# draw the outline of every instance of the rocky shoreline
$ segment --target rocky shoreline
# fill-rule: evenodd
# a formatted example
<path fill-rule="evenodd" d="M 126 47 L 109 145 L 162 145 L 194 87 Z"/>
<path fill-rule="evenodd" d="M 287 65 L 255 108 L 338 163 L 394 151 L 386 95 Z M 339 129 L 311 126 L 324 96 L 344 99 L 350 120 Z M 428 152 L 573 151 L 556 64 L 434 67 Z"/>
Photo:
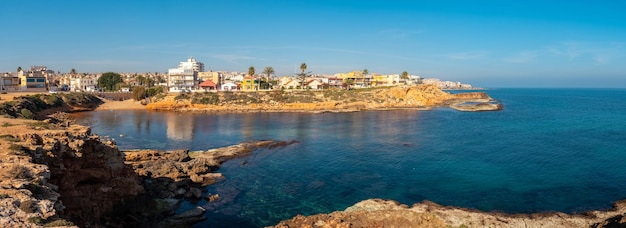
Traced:
<path fill-rule="evenodd" d="M 97 106 L 88 103 L 93 97 L 84 97 L 77 100 L 69 100 L 71 105 L 61 103 L 56 99 L 44 96 L 50 103 L 46 104 L 29 99 L 22 99 L 20 104 L 3 105 L 4 112 L 13 118 L 0 118 L 2 132 L 0 138 L 0 224 L 6 227 L 39 227 L 43 226 L 70 227 L 127 227 L 131 226 L 156 227 L 188 227 L 204 219 L 204 212 L 220 206 L 220 196 L 203 192 L 203 187 L 225 178 L 216 172 L 224 161 L 241 156 L 245 156 L 260 148 L 270 149 L 290 145 L 298 142 L 264 141 L 247 142 L 227 147 L 193 152 L 182 150 L 173 151 L 139 150 L 119 151 L 114 142 L 92 134 L 88 127 L 76 125 L 61 112 L 50 116 L 44 121 L 18 119 L 14 117 L 41 118 L 42 113 L 49 113 L 60 108 L 69 111 L 84 111 Z M 373 199 L 360 202 L 343 211 L 307 216 L 300 215 L 281 222 L 274 227 L 505 227 L 626 227 L 626 201 L 618 201 L 611 211 L 592 211 L 574 215 L 562 213 L 506 214 L 443 206 L 427 201 L 409 206 L 386 200 Z M 426 108 L 441 106 L 469 106 L 460 108 L 472 111 L 482 111 L 484 103 L 498 105 L 484 93 L 450 94 L 437 95 L 424 100 L 424 90 L 413 88 L 405 88 L 397 91 L 405 97 L 397 99 L 399 105 L 392 105 L 380 109 Z M 210 203 L 203 207 L 197 207 L 178 214 L 174 213 L 182 200 L 198 200 L 202 197 Z M 342 105 L 354 109 L 293 109 L 317 112 L 326 112 L 370 110 L 368 105 L 360 106 L 353 102 Z M 409 104 L 403 102 L 411 97 L 420 101 Z M 225 111 L 254 111 L 254 109 L 226 109 Z M 433 89 L 429 95 L 440 93 Z M 31 108 L 35 115 L 28 115 Z"/>
<path fill-rule="evenodd" d="M 327 214 L 319 214 L 308 216 L 298 215 L 291 219 L 282 221 L 274 227 L 278 228 L 295 227 L 431 227 L 435 228 L 458 227 L 566 227 L 570 228 L 579 227 L 591 227 L 595 228 L 626 227 L 626 200 L 616 202 L 613 209 L 606 211 L 591 211 L 580 214 L 569 214 L 557 212 L 524 214 L 510 214 L 494 212 L 485 212 L 456 207 L 444 206 L 428 201 L 415 204 L 410 207 L 390 200 L 374 199 L 369 199 L 360 202 L 342 211 L 338 211 Z"/>
<path fill-rule="evenodd" d="M 208 93 L 197 93 L 190 95 L 180 94 L 176 96 L 171 95 L 146 105 L 147 110 L 164 111 L 217 113 L 264 112 L 310 112 L 314 113 L 337 112 L 350 112 L 370 110 L 382 110 L 411 109 L 428 110 L 434 107 L 450 107 L 462 111 L 495 111 L 500 110 L 504 107 L 484 92 L 473 92 L 454 94 L 443 91 L 433 85 L 420 85 L 416 86 L 367 89 L 351 91 L 345 90 L 293 91 L 236 92 Z M 492 106 L 487 104 L 498 104 Z"/>

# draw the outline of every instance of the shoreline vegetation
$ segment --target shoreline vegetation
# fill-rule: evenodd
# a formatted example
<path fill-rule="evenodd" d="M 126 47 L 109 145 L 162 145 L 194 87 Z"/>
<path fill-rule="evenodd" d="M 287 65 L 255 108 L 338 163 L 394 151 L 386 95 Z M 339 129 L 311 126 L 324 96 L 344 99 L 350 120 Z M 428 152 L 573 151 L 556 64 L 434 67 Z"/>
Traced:
<path fill-rule="evenodd" d="M 488 104 L 499 110 L 502 106 L 484 93 L 451 94 L 427 86 L 420 87 L 391 88 L 384 90 L 345 91 L 333 100 L 323 100 L 332 94 L 281 91 L 279 99 L 286 99 L 284 103 L 271 103 L 266 106 L 251 101 L 253 93 L 238 96 L 222 105 L 193 103 L 194 97 L 164 97 L 146 106 L 137 101 L 103 101 L 90 94 L 30 94 L 12 99 L 0 98 L 0 130 L 0 224 L 7 227 L 76 226 L 166 226 L 188 227 L 201 220 L 205 211 L 218 208 L 226 196 L 203 194 L 202 187 L 226 178 L 217 172 L 221 163 L 229 159 L 250 154 L 259 148 L 271 149 L 299 142 L 256 141 L 198 152 L 190 152 L 185 150 L 165 152 L 152 150 L 130 151 L 119 151 L 114 141 L 92 134 L 90 128 L 74 124 L 66 113 L 79 111 L 136 109 L 207 112 L 211 113 L 228 112 L 288 111 L 325 112 L 379 110 L 464 106 L 471 111 L 480 111 Z M 281 222 L 274 227 L 345 227 L 349 226 L 444 227 L 522 227 L 616 227 L 625 225 L 626 201 L 617 201 L 613 209 L 605 211 L 592 211 L 579 214 L 552 213 L 510 214 L 443 206 L 427 201 L 409 207 L 391 200 L 371 199 L 357 203 L 343 211 L 307 216 L 297 215 Z M 209 204 L 180 213 L 173 213 L 182 199 L 193 200 L 204 196 Z M 195 101 L 202 101 L 203 96 L 216 98 L 214 93 L 203 93 Z M 313 95 L 318 100 L 308 101 L 301 96 Z M 273 94 L 269 92 L 257 98 L 262 101 Z M 235 94 L 224 93 L 217 95 L 218 99 Z"/>

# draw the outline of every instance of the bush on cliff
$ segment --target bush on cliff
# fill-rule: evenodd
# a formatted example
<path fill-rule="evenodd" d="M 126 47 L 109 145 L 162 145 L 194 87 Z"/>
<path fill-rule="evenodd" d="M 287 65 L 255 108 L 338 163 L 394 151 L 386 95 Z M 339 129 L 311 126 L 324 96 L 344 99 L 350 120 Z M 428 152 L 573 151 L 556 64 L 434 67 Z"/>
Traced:
<path fill-rule="evenodd" d="M 46 223 L 43 227 L 71 227 L 75 226 L 75 224 L 69 221 L 62 219 L 58 220 L 57 220 Z"/>
<path fill-rule="evenodd" d="M 21 117 L 29 119 L 33 119 L 37 117 L 36 114 L 43 110 L 58 107 L 66 106 L 70 110 L 74 107 L 79 106 L 85 108 L 93 108 L 102 103 L 102 100 L 91 94 L 81 93 L 64 93 L 62 94 L 40 94 L 16 97 L 14 101 L 6 102 L 0 104 L 0 114 L 4 114 L 14 118 L 18 118 Z"/>
<path fill-rule="evenodd" d="M 137 86 L 139 87 L 133 87 L 132 94 L 132 96 L 135 101 L 139 101 L 144 99 L 146 96 L 147 95 L 145 87 L 141 86 Z"/>
<path fill-rule="evenodd" d="M 28 218 L 28 221 L 34 224 L 41 225 L 44 221 L 41 217 L 37 216 L 33 217 Z"/>
<path fill-rule="evenodd" d="M 24 118 L 29 119 L 33 119 L 33 117 L 34 117 L 32 112 L 29 110 L 25 108 L 21 110 L 21 113 Z"/>
<path fill-rule="evenodd" d="M 192 102 L 194 104 L 219 104 L 220 100 L 219 95 L 215 93 L 203 92 L 205 93 L 196 93 L 193 95 Z"/>
<path fill-rule="evenodd" d="M 30 200 L 26 200 L 26 201 L 21 202 L 19 206 L 20 210 L 24 211 L 26 213 L 32 213 L 36 212 L 37 208 L 35 203 L 34 202 Z"/>
<path fill-rule="evenodd" d="M 5 178 L 24 179 L 28 179 L 32 178 L 32 174 L 28 168 L 22 165 L 14 165 L 6 170 L 2 170 L 4 171 L 1 176 L 4 176 Z"/>

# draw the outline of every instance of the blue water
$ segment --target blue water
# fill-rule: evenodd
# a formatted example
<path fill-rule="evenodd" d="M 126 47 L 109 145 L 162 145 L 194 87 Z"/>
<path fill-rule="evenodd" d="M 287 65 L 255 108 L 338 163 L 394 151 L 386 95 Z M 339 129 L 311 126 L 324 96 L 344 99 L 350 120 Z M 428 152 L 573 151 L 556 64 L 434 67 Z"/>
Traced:
<path fill-rule="evenodd" d="M 225 162 L 220 170 L 227 179 L 207 188 L 209 192 L 220 194 L 222 200 L 210 204 L 203 200 L 194 204 L 186 202 L 182 209 L 197 205 L 212 209 L 207 214 L 209 219 L 197 225 L 219 227 L 271 225 L 299 214 L 307 215 L 341 210 L 362 200 L 370 198 L 392 199 L 408 205 L 427 199 L 440 204 L 473 208 L 487 211 L 522 212 L 538 212 L 549 211 L 580 212 L 593 209 L 609 209 L 614 201 L 626 198 L 626 173 L 623 167 L 626 161 L 626 89 L 495 89 L 486 92 L 504 104 L 504 111 L 471 113 L 442 108 L 429 111 L 410 110 L 312 114 L 296 113 L 206 114 L 174 113 L 135 111 L 99 111 L 80 114 L 81 122 L 92 124 L 94 133 L 113 136 L 121 149 L 140 148 L 204 150 L 256 139 L 299 140 L 297 144 L 271 150 L 259 150 L 250 156 Z"/>

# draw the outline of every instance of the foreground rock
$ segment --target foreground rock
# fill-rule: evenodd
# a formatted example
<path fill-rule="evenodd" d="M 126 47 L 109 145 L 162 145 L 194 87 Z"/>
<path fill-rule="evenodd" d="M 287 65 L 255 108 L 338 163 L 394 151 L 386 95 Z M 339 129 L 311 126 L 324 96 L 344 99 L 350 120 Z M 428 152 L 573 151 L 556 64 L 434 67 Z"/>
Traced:
<path fill-rule="evenodd" d="M 122 154 L 112 142 L 103 143 L 98 136 L 91 135 L 89 128 L 76 125 L 64 126 L 64 121 L 55 121 L 43 122 L 0 118 L 2 125 L 2 134 L 0 138 L 0 194 L 0 223 L 5 227 L 34 227 L 46 224 L 61 225 L 75 224 L 82 227 L 106 223 L 105 214 L 113 209 L 116 202 L 131 199 L 143 192 L 143 188 L 131 167 L 124 164 Z"/>
<path fill-rule="evenodd" d="M 277 91 L 201 93 L 170 95 L 161 100 L 149 104 L 145 107 L 150 110 L 177 111 L 215 112 L 347 112 L 370 110 L 417 109 L 429 109 L 435 107 L 446 107 L 451 105 L 478 99 L 487 101 L 494 102 L 485 92 L 479 92 L 452 94 L 443 91 L 433 85 L 364 89 L 360 90 L 345 90 L 335 89 L 308 91 Z M 502 106 L 489 108 L 483 105 L 480 111 L 487 111 L 500 110 Z"/>
<path fill-rule="evenodd" d="M 626 221 L 623 217 L 626 212 L 626 200 L 615 203 L 614 209 L 607 211 L 593 211 L 582 214 L 574 215 L 558 213 L 512 214 L 483 212 L 454 207 L 446 207 L 427 201 L 409 206 L 395 202 L 378 199 L 371 199 L 362 201 L 344 210 L 327 214 L 320 214 L 308 216 L 298 215 L 292 219 L 283 221 L 274 227 L 280 228 L 287 227 L 443 227 L 569 227 L 626 227 Z"/>

